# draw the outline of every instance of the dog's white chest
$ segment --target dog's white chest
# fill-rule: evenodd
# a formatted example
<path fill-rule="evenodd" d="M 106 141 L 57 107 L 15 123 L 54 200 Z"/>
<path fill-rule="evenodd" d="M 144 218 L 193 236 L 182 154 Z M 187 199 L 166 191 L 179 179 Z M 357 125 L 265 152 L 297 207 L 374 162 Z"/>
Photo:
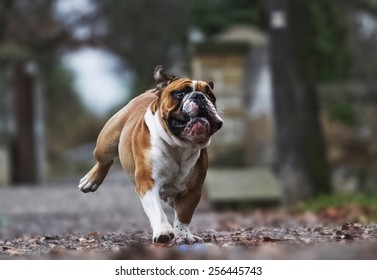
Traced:
<path fill-rule="evenodd" d="M 154 116 L 148 108 L 144 118 L 150 132 L 151 142 L 150 158 L 152 167 L 152 175 L 154 182 L 154 187 L 158 187 L 161 199 L 167 200 L 169 197 L 173 198 L 179 194 L 187 192 L 187 182 L 200 155 L 200 149 L 196 149 L 187 147 L 183 147 L 177 146 L 167 133 L 163 129 L 158 119 L 157 112 Z"/>
<path fill-rule="evenodd" d="M 170 145 L 161 140 L 152 144 L 151 154 L 152 168 L 152 176 L 156 186 L 158 186 L 161 198 L 165 200 L 169 197 L 174 197 L 179 194 L 187 192 L 187 182 L 191 175 L 192 170 L 200 155 L 200 151 L 168 146 Z"/>

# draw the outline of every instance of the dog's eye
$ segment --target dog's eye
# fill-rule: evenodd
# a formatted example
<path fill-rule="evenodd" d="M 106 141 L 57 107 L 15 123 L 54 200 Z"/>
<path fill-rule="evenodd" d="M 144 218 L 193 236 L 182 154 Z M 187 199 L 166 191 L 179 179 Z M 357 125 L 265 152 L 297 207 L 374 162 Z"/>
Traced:
<path fill-rule="evenodd" d="M 186 92 L 180 91 L 178 92 L 176 92 L 174 93 L 175 97 L 180 99 L 184 97 L 185 93 Z"/>

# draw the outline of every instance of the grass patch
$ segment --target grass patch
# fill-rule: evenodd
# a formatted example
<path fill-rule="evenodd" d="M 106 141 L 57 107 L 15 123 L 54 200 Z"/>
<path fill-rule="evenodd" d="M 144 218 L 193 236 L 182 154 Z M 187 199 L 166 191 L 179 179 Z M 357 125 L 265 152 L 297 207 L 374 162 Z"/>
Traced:
<path fill-rule="evenodd" d="M 377 221 L 377 195 L 372 195 L 360 193 L 339 193 L 331 195 L 322 195 L 307 201 L 299 203 L 297 206 L 298 210 L 303 211 L 307 211 L 321 214 L 325 216 L 332 216 L 329 218 L 340 219 L 347 219 L 362 222 L 366 222 Z"/>
<path fill-rule="evenodd" d="M 322 195 L 312 199 L 308 201 L 299 203 L 299 207 L 303 210 L 314 211 L 320 210 L 327 207 L 342 206 L 353 204 L 359 205 L 361 206 L 375 208 L 377 211 L 377 195 L 372 195 L 360 193 L 337 193 L 339 194 L 327 195 Z"/>
<path fill-rule="evenodd" d="M 347 125 L 351 125 L 355 124 L 356 120 L 356 116 L 353 110 L 353 108 L 351 104 L 343 102 L 344 103 L 339 103 L 334 105 L 329 108 L 329 112 L 328 113 L 331 120 L 336 121 L 343 123 Z"/>

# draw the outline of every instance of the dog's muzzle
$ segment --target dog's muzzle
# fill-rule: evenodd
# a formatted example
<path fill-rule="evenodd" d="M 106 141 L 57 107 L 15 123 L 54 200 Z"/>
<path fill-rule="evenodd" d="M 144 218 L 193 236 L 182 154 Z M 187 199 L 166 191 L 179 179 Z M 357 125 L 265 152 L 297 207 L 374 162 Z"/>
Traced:
<path fill-rule="evenodd" d="M 213 135 L 217 131 L 222 127 L 223 121 L 218 114 L 216 109 L 214 105 L 208 99 L 203 93 L 199 92 L 193 92 L 185 98 L 182 102 L 181 110 L 184 116 L 185 116 L 186 122 L 181 124 L 184 128 L 182 132 L 183 136 L 193 141 L 202 141 L 207 139 Z"/>

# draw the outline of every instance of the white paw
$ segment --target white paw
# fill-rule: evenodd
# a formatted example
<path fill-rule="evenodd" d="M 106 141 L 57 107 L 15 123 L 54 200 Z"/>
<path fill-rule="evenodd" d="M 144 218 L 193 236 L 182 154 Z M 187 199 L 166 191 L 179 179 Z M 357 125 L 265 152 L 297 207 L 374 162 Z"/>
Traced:
<path fill-rule="evenodd" d="M 99 185 L 94 183 L 90 180 L 88 174 L 81 179 L 79 184 L 78 187 L 79 190 L 85 193 L 92 192 L 96 191 L 98 189 Z"/>
<path fill-rule="evenodd" d="M 178 225 L 175 225 L 174 229 L 175 241 L 177 245 L 183 244 L 187 244 L 202 243 L 203 241 L 201 238 L 192 234 L 188 227 L 182 224 Z"/>
<path fill-rule="evenodd" d="M 171 226 L 168 223 L 167 225 L 163 225 L 153 231 L 153 243 L 157 243 L 166 244 L 170 243 L 174 238 L 174 233 Z"/>

